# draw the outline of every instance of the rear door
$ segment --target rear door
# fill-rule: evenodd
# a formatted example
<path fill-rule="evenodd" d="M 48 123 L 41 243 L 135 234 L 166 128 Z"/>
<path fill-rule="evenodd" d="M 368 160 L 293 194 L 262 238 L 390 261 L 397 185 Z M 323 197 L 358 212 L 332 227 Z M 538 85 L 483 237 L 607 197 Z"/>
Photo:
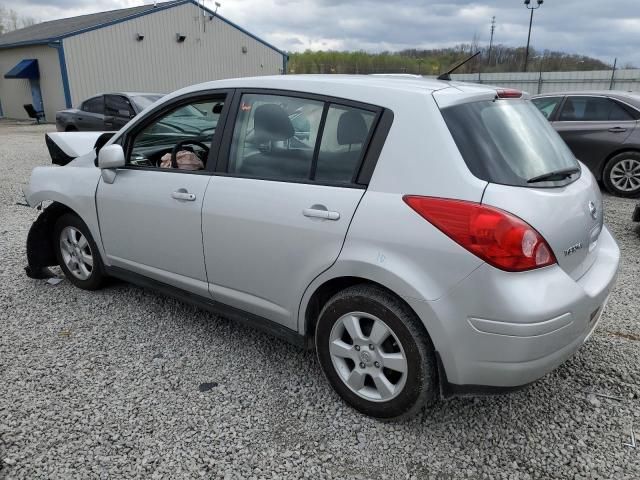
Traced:
<path fill-rule="evenodd" d="M 572 95 L 567 96 L 553 124 L 555 128 L 574 153 L 577 158 L 588 165 L 595 174 L 599 176 L 606 158 L 613 152 L 619 149 L 632 132 L 636 125 L 634 118 L 618 102 L 603 96 L 582 96 Z"/>
<path fill-rule="evenodd" d="M 135 116 L 135 112 L 130 102 L 126 97 L 119 95 L 105 95 L 105 129 L 109 131 L 118 131 L 125 125 Z"/>
<path fill-rule="evenodd" d="M 211 294 L 216 301 L 259 315 L 296 330 L 298 307 L 305 289 L 314 278 L 332 265 L 339 255 L 352 217 L 365 191 L 365 186 L 357 183 L 356 178 L 381 110 L 375 107 L 293 93 L 280 94 L 244 91 L 239 93 L 231 112 L 217 175 L 212 179 L 203 206 L 203 227 L 204 249 Z"/>

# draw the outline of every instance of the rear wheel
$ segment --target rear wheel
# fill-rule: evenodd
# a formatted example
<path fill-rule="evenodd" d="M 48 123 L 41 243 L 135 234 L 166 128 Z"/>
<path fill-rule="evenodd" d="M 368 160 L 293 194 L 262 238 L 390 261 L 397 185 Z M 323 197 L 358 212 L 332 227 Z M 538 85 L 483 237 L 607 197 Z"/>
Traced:
<path fill-rule="evenodd" d="M 381 288 L 369 285 L 356 285 L 339 293 L 329 300 L 321 312 L 317 325 L 315 338 L 318 357 L 325 374 L 334 389 L 345 401 L 360 412 L 377 418 L 394 419 L 412 415 L 424 406 L 434 401 L 437 395 L 436 366 L 432 345 L 422 325 L 410 309 L 392 294 Z"/>
<path fill-rule="evenodd" d="M 603 180 L 608 191 L 615 195 L 623 197 L 635 197 L 640 195 L 640 152 L 622 152 L 609 160 L 606 165 L 603 174 Z"/>
<path fill-rule="evenodd" d="M 104 268 L 96 245 L 90 233 L 88 228 L 80 218 L 74 214 L 66 213 L 57 220 L 54 230 L 54 247 L 59 265 L 69 280 L 77 287 L 88 290 L 94 290 L 101 287 L 105 279 Z"/>

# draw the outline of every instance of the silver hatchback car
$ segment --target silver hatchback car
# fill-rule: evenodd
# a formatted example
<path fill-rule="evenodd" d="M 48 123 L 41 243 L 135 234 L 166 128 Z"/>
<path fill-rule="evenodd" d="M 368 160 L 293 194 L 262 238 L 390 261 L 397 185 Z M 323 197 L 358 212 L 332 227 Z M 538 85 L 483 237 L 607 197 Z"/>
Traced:
<path fill-rule="evenodd" d="M 578 161 L 538 110 L 518 91 L 422 79 L 351 76 L 282 76 L 217 81 L 179 90 L 152 105 L 117 133 L 53 133 L 48 136 L 71 161 L 64 167 L 36 167 L 24 195 L 31 206 L 48 205 L 33 224 L 27 239 L 28 275 L 46 277 L 49 266 L 59 265 L 71 282 L 83 289 L 98 289 L 109 276 L 145 286 L 261 328 L 307 348 L 315 348 L 321 366 L 334 390 L 357 410 L 382 419 L 408 416 L 440 397 L 466 393 L 500 391 L 531 383 L 562 363 L 586 341 L 596 327 L 616 278 L 620 251 L 604 223 L 602 198 L 593 175 Z"/>

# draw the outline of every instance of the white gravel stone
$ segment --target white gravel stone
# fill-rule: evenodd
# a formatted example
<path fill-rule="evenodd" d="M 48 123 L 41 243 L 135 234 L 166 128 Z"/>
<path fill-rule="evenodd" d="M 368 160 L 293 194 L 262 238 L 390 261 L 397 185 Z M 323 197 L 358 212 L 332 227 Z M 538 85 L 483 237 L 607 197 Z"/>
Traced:
<path fill-rule="evenodd" d="M 147 290 L 120 283 L 94 293 L 77 290 L 67 280 L 55 286 L 25 277 L 25 240 L 36 211 L 16 205 L 33 166 L 50 163 L 42 135 L 52 127 L 0 124 L 0 479 L 177 478 L 285 478 L 548 479 L 553 478 L 640 479 L 640 450 L 628 448 L 630 426 L 640 433 L 640 294 L 640 239 L 630 220 L 635 201 L 605 196 L 607 222 L 621 246 L 623 259 L 618 282 L 601 322 L 590 341 L 564 365 L 526 389 L 507 396 L 453 399 L 402 423 L 382 423 L 355 413 L 333 393 L 320 371 L 314 353 L 299 350 L 283 342 Z M 596 409 L 585 397 L 585 390 L 617 397 L 622 401 L 601 398 Z M 218 385 L 200 392 L 200 384 Z"/>

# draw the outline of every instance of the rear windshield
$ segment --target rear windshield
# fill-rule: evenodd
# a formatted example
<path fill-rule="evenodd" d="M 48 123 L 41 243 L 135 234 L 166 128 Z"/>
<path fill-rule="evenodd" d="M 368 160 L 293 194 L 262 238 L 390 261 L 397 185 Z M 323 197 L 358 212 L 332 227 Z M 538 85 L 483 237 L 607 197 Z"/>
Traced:
<path fill-rule="evenodd" d="M 549 182 L 542 184 L 528 184 L 527 180 L 552 172 L 578 166 L 575 157 L 549 123 L 529 100 L 489 100 L 452 106 L 443 109 L 442 114 L 459 150 L 472 173 L 479 178 L 494 183 L 521 186 L 549 186 Z M 562 182 L 552 182 L 566 184 L 566 180 Z"/>

